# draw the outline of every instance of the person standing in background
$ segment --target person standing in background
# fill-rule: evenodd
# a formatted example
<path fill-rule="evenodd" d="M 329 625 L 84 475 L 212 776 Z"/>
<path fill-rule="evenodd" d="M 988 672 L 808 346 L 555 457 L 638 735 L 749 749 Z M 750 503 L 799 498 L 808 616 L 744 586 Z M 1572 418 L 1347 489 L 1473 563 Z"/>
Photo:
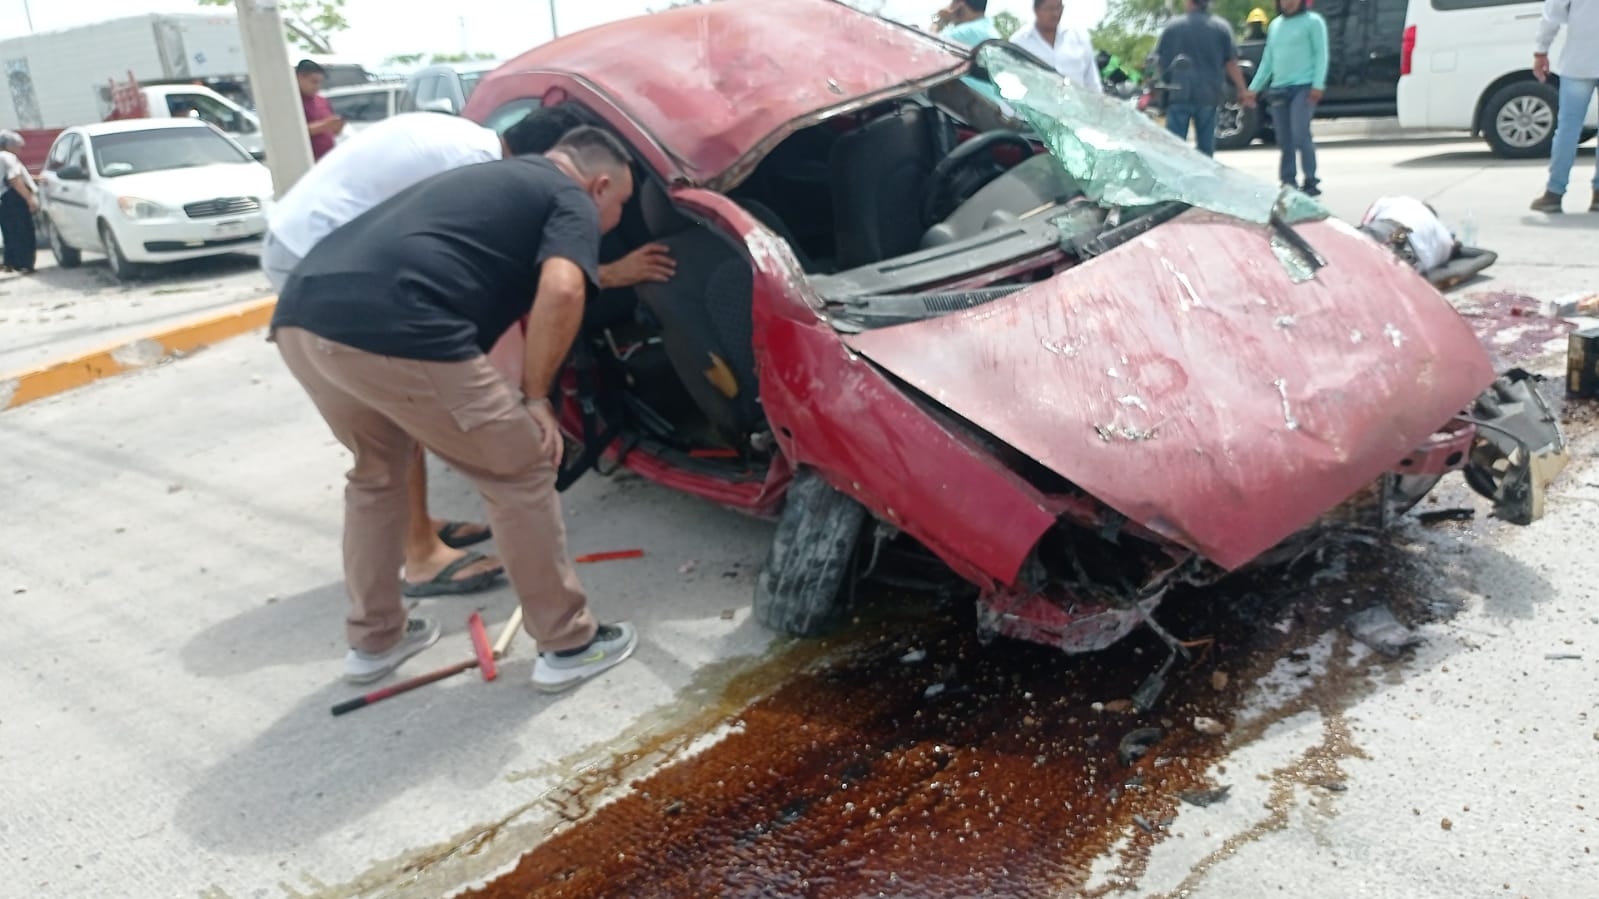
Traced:
<path fill-rule="evenodd" d="M 1256 94 L 1270 87 L 1274 130 L 1281 152 L 1280 179 L 1283 186 L 1296 186 L 1297 175 L 1296 160 L 1304 170 L 1303 192 L 1311 196 L 1320 196 L 1315 149 L 1311 128 L 1314 108 L 1323 96 L 1329 66 L 1328 33 L 1325 21 L 1319 14 L 1305 9 L 1304 0 L 1277 0 L 1278 17 L 1267 28 L 1267 40 L 1259 67 L 1249 87 Z"/>
<path fill-rule="evenodd" d="M 1262 41 L 1266 39 L 1266 31 L 1269 21 L 1267 14 L 1263 9 L 1257 7 L 1251 10 L 1246 19 L 1244 41 Z"/>
<path fill-rule="evenodd" d="M 1166 123 L 1170 132 L 1186 142 L 1191 122 L 1197 148 L 1205 156 L 1214 156 L 1218 108 L 1224 100 L 1224 81 L 1229 78 L 1245 106 L 1254 106 L 1254 98 L 1248 91 L 1238 64 L 1236 43 L 1230 28 L 1223 19 L 1209 13 L 1209 0 L 1187 0 L 1187 14 L 1172 21 L 1162 31 L 1156 49 L 1161 80 L 1168 85 Z"/>
<path fill-rule="evenodd" d="M 13 130 L 0 131 L 0 209 L 0 237 L 4 243 L 4 264 L 0 271 L 34 274 L 36 260 L 36 237 L 33 217 L 39 209 L 36 187 L 26 167 L 13 151 L 25 145 L 23 137 Z"/>
<path fill-rule="evenodd" d="M 1090 36 L 1085 28 L 1062 25 L 1063 0 L 1034 0 L 1035 21 L 1012 36 L 1012 43 L 1053 67 L 1070 82 L 1098 93 L 1103 89 Z"/>
<path fill-rule="evenodd" d="M 1558 72 L 1558 117 L 1552 145 L 1548 180 L 1545 192 L 1531 204 L 1531 210 L 1546 213 L 1562 213 L 1564 196 L 1575 159 L 1588 106 L 1599 87 L 1599 0 L 1545 0 L 1535 44 L 1533 71 L 1540 82 L 1547 82 L 1551 69 L 1548 52 L 1561 27 L 1567 27 L 1566 40 Z M 1599 165 L 1596 166 L 1589 212 L 1599 212 Z"/>
<path fill-rule="evenodd" d="M 936 33 L 948 40 L 974 47 L 986 40 L 998 40 L 1000 36 L 992 21 L 986 14 L 987 0 L 955 0 L 950 5 L 940 10 L 934 17 L 934 28 Z"/>
<path fill-rule="evenodd" d="M 321 65 L 309 59 L 302 59 L 296 66 L 295 71 L 311 143 L 313 161 L 318 161 L 334 148 L 337 136 L 343 131 L 345 123 L 343 119 L 335 115 L 329 101 L 319 94 L 326 77 L 326 71 Z"/>

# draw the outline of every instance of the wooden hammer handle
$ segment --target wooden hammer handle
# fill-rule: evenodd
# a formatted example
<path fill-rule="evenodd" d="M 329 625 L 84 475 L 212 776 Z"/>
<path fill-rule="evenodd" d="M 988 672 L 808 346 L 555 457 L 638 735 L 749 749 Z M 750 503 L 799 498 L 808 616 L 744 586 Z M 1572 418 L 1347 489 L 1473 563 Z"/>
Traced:
<path fill-rule="evenodd" d="M 493 648 L 493 654 L 496 659 L 503 656 L 523 623 L 523 612 L 522 607 L 518 605 L 499 636 Z"/>

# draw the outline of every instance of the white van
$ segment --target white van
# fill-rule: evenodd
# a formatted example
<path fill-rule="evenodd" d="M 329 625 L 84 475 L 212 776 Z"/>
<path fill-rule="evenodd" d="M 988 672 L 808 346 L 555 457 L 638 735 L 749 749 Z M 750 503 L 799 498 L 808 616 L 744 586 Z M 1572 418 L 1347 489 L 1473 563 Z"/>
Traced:
<path fill-rule="evenodd" d="M 206 86 L 197 84 L 160 84 L 139 86 L 148 106 L 148 115 L 153 118 L 170 117 L 188 117 L 200 119 L 217 127 L 240 144 L 249 153 L 259 159 L 264 157 L 264 143 L 259 120 L 254 114 Z"/>
<path fill-rule="evenodd" d="M 1459 130 L 1484 137 L 1496 155 L 1508 158 L 1548 157 L 1554 132 L 1557 92 L 1554 83 L 1539 83 L 1532 74 L 1531 63 L 1543 4 L 1537 0 L 1409 0 L 1402 48 L 1398 100 L 1399 124 L 1406 129 Z M 1599 112 L 1590 105 L 1584 140 L 1592 138 Z M 1549 54 L 1557 66 L 1566 31 L 1562 29 Z"/>

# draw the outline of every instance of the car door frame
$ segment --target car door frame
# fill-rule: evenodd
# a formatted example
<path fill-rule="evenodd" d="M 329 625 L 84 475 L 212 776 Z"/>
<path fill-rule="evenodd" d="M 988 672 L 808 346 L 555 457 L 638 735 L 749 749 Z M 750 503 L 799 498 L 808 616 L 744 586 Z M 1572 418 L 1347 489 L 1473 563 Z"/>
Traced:
<path fill-rule="evenodd" d="M 57 229 L 63 240 L 72 246 L 81 248 L 94 245 L 93 224 L 97 211 L 92 189 L 93 172 L 89 164 L 89 151 L 87 137 L 82 132 L 69 130 L 58 137 L 47 157 L 41 177 L 51 227 Z M 66 180 L 59 177 L 58 172 L 74 163 L 74 158 L 80 158 L 85 177 L 82 181 Z M 58 147 L 63 151 L 62 159 L 56 160 Z"/>

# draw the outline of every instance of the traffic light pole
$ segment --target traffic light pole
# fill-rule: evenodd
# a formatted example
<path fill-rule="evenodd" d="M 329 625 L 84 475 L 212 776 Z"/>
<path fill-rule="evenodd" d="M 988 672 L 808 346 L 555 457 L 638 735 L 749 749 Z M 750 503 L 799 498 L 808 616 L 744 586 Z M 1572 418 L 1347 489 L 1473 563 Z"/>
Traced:
<path fill-rule="evenodd" d="M 292 69 L 277 0 L 235 0 L 253 96 L 262 128 L 266 164 L 272 173 L 276 196 L 281 198 L 313 165 L 308 132 L 299 91 Z"/>

